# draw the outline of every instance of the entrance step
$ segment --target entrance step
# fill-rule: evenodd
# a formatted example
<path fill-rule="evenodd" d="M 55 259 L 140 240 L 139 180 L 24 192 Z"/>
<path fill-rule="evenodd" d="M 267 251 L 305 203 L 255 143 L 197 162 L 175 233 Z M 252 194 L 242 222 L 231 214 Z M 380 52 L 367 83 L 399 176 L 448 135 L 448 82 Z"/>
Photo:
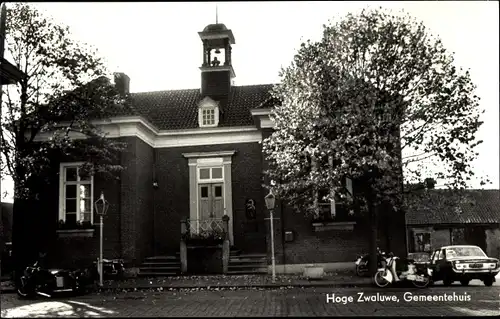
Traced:
<path fill-rule="evenodd" d="M 180 259 L 178 253 L 174 256 L 170 255 L 166 256 L 154 256 L 145 258 L 144 262 L 140 265 L 139 270 L 138 276 L 144 277 L 173 276 L 180 275 L 181 271 L 181 266 Z"/>
<path fill-rule="evenodd" d="M 268 272 L 267 268 L 255 268 L 250 271 L 248 270 L 228 270 L 228 275 L 251 275 L 268 274 Z"/>
<path fill-rule="evenodd" d="M 140 271 L 138 275 L 138 276 L 143 277 L 162 277 L 173 276 L 177 276 L 180 275 L 176 272 L 169 272 L 151 271 L 148 272 L 144 271 Z"/>
<path fill-rule="evenodd" d="M 245 274 L 267 274 L 268 270 L 267 262 L 267 258 L 266 254 L 255 254 L 243 253 L 242 251 L 234 249 L 230 251 L 229 263 L 228 268 L 228 274 L 238 275 Z"/>
<path fill-rule="evenodd" d="M 176 260 L 180 258 L 177 256 L 152 256 L 154 257 L 149 257 L 145 258 L 145 260 L 149 261 L 153 261 L 170 260 Z"/>

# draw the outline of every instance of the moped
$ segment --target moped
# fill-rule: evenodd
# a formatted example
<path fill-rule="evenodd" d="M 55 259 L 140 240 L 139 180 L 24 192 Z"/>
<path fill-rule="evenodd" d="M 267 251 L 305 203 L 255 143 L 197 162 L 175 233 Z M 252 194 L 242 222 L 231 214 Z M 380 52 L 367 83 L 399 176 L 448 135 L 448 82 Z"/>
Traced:
<path fill-rule="evenodd" d="M 356 268 L 356 274 L 359 276 L 363 276 L 368 272 L 369 268 L 369 254 L 364 254 L 366 255 L 359 255 L 355 263 Z M 386 253 L 377 248 L 377 264 L 378 268 L 381 268 L 386 267 L 385 266 L 387 255 Z"/>
<path fill-rule="evenodd" d="M 403 260 L 391 254 L 387 259 L 387 265 L 378 269 L 374 277 L 375 284 L 381 288 L 387 287 L 389 285 L 398 282 L 410 281 L 416 288 L 426 288 L 431 283 L 432 271 L 429 267 L 419 267 L 411 260 L 407 259 Z"/>

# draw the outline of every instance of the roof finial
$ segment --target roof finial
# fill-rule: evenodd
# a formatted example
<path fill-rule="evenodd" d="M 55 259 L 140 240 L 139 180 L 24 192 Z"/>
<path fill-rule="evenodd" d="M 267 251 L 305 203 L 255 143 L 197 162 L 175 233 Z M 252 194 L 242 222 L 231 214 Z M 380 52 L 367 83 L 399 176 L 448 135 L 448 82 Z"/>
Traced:
<path fill-rule="evenodd" d="M 218 24 L 218 7 L 216 3 L 216 24 Z"/>

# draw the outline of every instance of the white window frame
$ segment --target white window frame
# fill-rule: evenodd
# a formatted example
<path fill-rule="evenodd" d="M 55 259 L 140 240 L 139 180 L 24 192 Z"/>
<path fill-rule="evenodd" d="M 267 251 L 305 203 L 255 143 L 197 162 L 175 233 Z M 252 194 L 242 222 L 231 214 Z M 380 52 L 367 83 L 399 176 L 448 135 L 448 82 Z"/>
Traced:
<path fill-rule="evenodd" d="M 313 197 L 314 195 L 314 208 L 317 214 L 320 212 L 320 206 L 330 205 L 330 217 L 335 219 L 336 215 L 336 211 L 335 192 L 332 188 L 330 191 L 330 198 L 329 202 L 322 202 L 322 200 L 319 196 L 319 191 L 315 191 Z M 353 196 L 352 180 L 346 176 L 346 181 L 345 186 L 349 194 L 348 196 Z M 312 169 L 315 171 L 319 168 L 316 160 L 313 156 L 311 160 Z M 333 157 L 329 155 L 328 161 L 330 169 L 333 169 Z"/>
<path fill-rule="evenodd" d="M 204 107 L 199 109 L 199 121 L 200 127 L 214 127 L 218 126 L 218 108 L 216 107 Z M 204 114 L 204 112 L 208 112 L 209 111 L 213 111 L 214 113 L 214 119 L 213 123 L 205 123 Z"/>
<path fill-rule="evenodd" d="M 59 220 L 66 222 L 66 215 L 65 211 L 66 201 L 66 185 L 76 185 L 77 193 L 76 221 L 79 222 L 80 218 L 80 207 L 79 203 L 80 199 L 80 194 L 79 185 L 90 185 L 90 222 L 92 226 L 94 223 L 94 177 L 92 174 L 90 177 L 90 181 L 80 181 L 80 177 L 78 173 L 79 167 L 85 163 L 83 162 L 73 162 L 71 163 L 60 163 L 59 184 Z M 66 168 L 77 168 L 77 181 L 66 182 Z"/>
<path fill-rule="evenodd" d="M 222 164 L 218 165 L 198 165 L 197 168 L 197 178 L 198 184 L 211 183 L 224 183 L 224 169 Z M 203 170 L 204 169 L 209 169 L 210 175 L 209 173 L 209 178 L 205 179 L 201 179 L 201 170 Z M 213 169 L 221 169 L 221 177 L 219 178 L 214 178 L 212 177 Z"/>
<path fill-rule="evenodd" d="M 208 97 L 207 97 L 201 101 L 199 106 L 198 113 L 198 117 L 199 127 L 217 127 L 219 123 L 219 107 L 216 101 L 215 101 Z M 203 119 L 204 111 L 212 111 L 213 109 L 214 115 L 214 123 L 208 124 L 204 123 Z"/>

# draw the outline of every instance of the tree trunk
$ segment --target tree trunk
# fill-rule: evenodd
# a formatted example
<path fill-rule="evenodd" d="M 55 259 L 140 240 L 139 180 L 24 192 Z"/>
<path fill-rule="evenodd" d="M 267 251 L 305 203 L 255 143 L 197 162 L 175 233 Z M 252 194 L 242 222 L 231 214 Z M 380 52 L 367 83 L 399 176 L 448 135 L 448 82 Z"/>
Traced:
<path fill-rule="evenodd" d="M 374 275 L 378 268 L 378 256 L 377 252 L 378 242 L 377 244 L 378 238 L 378 225 L 377 221 L 378 215 L 378 205 L 370 205 L 369 217 L 370 223 L 370 239 L 369 262 L 369 274 Z"/>
<path fill-rule="evenodd" d="M 30 218 L 30 200 L 19 198 L 15 198 L 14 202 L 13 211 L 12 238 L 12 252 L 14 277 L 17 284 L 26 266 L 32 263 L 36 258 L 36 248 L 35 243 L 37 243 L 36 233 L 34 227 L 33 222 Z"/>

